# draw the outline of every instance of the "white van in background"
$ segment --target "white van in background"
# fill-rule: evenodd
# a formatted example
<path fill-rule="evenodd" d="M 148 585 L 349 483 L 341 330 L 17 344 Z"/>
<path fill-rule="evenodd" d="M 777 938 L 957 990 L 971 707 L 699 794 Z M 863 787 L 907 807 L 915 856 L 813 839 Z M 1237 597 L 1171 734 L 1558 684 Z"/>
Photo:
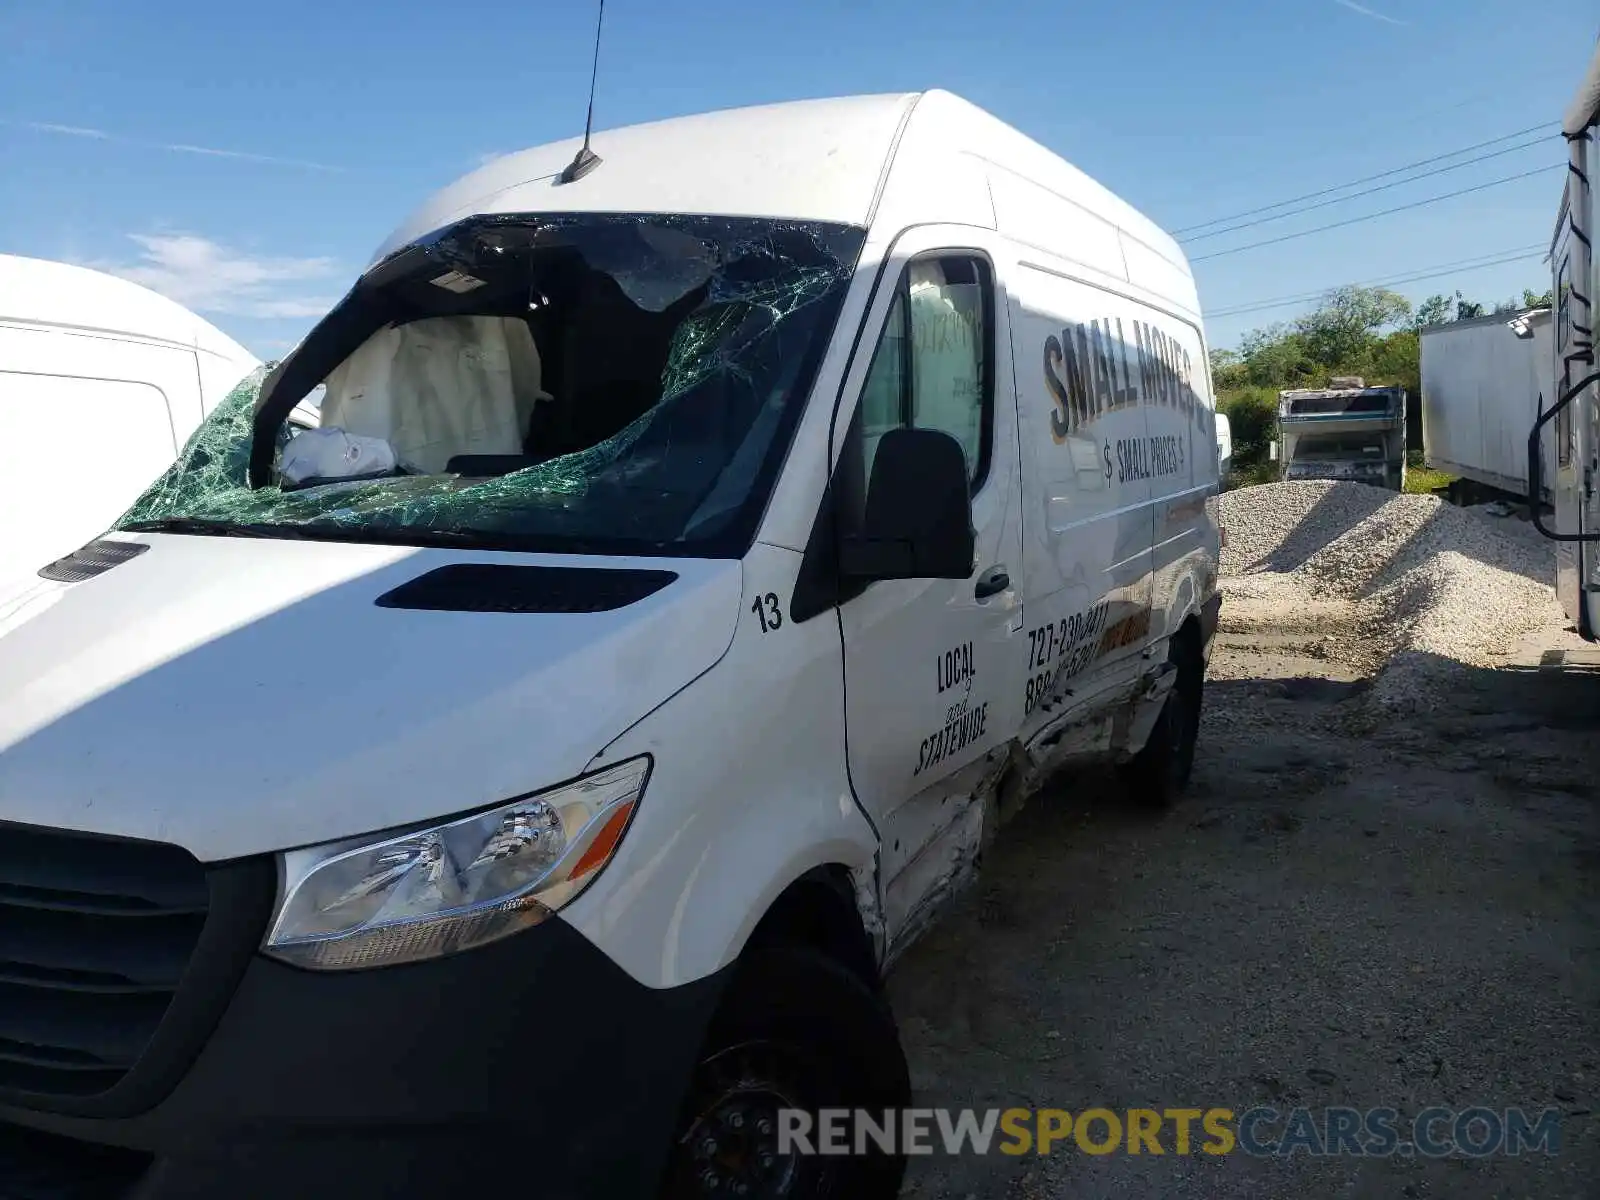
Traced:
<path fill-rule="evenodd" d="M 0 587 L 70 552 L 105 530 L 174 459 L 191 433 L 224 395 L 260 364 L 242 346 L 181 305 L 130 281 L 72 264 L 0 254 Z"/>
<path fill-rule="evenodd" d="M 1187 783 L 1218 609 L 1217 434 L 1197 290 L 1179 246 L 1138 212 L 1036 142 L 951 94 L 935 91 L 737 109 L 596 134 L 597 165 L 569 141 L 494 161 L 428 201 L 294 353 L 214 411 L 180 461 L 129 513 L 0 625 L 0 921 L 10 932 L 0 1011 L 0 1140 L 52 1194 L 367 1200 L 499 1193 L 509 1160 L 541 1197 L 894 1197 L 905 1161 L 891 1152 L 821 1158 L 782 1133 L 821 1108 L 900 1108 L 911 1085 L 881 975 L 975 874 L 994 833 L 1063 765 L 1118 763 L 1132 799 L 1163 806 Z M 321 429 L 279 440 L 295 405 L 322 385 Z"/>

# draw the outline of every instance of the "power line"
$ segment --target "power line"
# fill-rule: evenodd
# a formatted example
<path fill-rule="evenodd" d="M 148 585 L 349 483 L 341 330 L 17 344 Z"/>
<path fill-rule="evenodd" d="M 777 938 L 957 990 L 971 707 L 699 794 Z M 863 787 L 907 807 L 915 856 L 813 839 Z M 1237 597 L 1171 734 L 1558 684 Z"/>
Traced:
<path fill-rule="evenodd" d="M 1416 268 L 1406 274 L 1365 281 L 1355 286 L 1370 287 L 1383 287 L 1431 278 L 1459 269 L 1466 269 L 1497 264 L 1502 261 L 1514 261 L 1541 253 L 1544 248 L 1541 243 L 1522 247 L 1506 249 L 1455 261 Z M 1340 285 L 1331 285 L 1318 290 L 1229 305 L 1221 309 L 1207 310 L 1208 315 L 1230 315 L 1243 309 L 1260 309 L 1320 299 Z"/>
<path fill-rule="evenodd" d="M 1543 257 L 1544 249 L 1543 244 L 1515 250 L 1500 251 L 1495 255 L 1478 257 L 1421 269 L 1411 274 L 1367 282 L 1359 285 L 1365 287 L 1387 287 L 1423 281 L 1475 270 Z M 1216 318 L 1234 316 L 1317 301 L 1334 288 L 1325 288 L 1319 291 L 1238 305 L 1207 311 L 1206 316 Z"/>
<path fill-rule="evenodd" d="M 1182 240 L 1188 243 L 1291 217 L 1365 196 L 1530 148 L 1545 145 L 1549 139 L 1540 138 L 1442 167 L 1378 185 L 1367 189 L 1302 207 L 1198 234 Z"/>
<path fill-rule="evenodd" d="M 1565 165 L 1552 164 L 1510 176 L 1356 217 L 1313 228 L 1194 257 L 1188 260 L 1193 263 L 1280 243 L 1418 208 L 1555 170 L 1567 170 Z"/>
<path fill-rule="evenodd" d="M 1546 121 L 1539 124 L 1450 152 L 1410 163 L 1365 177 L 1279 202 L 1217 218 L 1174 230 L 1173 235 L 1186 233 L 1211 226 L 1237 220 L 1328 195 L 1420 167 L 1428 165 L 1543 130 L 1549 131 L 1550 123 Z"/>

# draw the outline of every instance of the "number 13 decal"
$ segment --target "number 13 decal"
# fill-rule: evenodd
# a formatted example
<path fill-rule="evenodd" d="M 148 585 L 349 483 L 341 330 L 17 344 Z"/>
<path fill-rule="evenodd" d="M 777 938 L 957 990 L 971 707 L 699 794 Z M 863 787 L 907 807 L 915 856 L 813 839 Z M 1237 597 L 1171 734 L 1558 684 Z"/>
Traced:
<path fill-rule="evenodd" d="M 783 619 L 779 599 L 775 593 L 770 592 L 757 596 L 751 608 L 757 616 L 764 634 L 777 630 L 783 625 Z"/>

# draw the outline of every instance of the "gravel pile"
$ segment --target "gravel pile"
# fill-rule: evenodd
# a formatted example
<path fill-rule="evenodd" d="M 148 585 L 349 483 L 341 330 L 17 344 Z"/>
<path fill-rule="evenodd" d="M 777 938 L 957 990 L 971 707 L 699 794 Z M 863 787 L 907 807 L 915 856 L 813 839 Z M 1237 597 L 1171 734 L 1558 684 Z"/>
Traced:
<path fill-rule="evenodd" d="M 1520 521 L 1452 506 L 1433 496 L 1400 494 L 1358 483 L 1299 481 L 1261 485 L 1225 493 L 1220 503 L 1229 543 L 1222 556 L 1224 594 L 1253 614 L 1278 611 L 1286 625 L 1312 601 L 1346 606 L 1346 628 L 1360 630 L 1359 652 L 1382 664 L 1368 698 L 1386 710 L 1431 708 L 1446 677 L 1461 667 L 1495 667 L 1531 631 L 1548 627 L 1558 631 L 1565 620 L 1553 593 L 1554 546 Z"/>

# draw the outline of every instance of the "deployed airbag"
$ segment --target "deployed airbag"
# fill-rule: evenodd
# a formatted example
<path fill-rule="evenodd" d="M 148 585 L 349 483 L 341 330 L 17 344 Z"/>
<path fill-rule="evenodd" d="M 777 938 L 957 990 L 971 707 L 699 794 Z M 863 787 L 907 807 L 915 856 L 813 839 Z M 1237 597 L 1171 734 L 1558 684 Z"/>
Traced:
<path fill-rule="evenodd" d="M 328 376 L 320 423 L 359 436 L 385 439 L 405 469 L 420 474 L 441 474 L 450 458 L 460 455 L 520 455 L 534 403 L 551 397 L 540 388 L 540 358 L 526 323 L 496 316 L 431 317 L 378 331 Z"/>
<path fill-rule="evenodd" d="M 296 488 L 312 482 L 373 478 L 393 473 L 397 466 L 396 454 L 388 442 L 381 438 L 352 435 L 342 429 L 321 428 L 302 431 L 292 438 L 284 448 L 280 473 L 285 484 Z"/>

